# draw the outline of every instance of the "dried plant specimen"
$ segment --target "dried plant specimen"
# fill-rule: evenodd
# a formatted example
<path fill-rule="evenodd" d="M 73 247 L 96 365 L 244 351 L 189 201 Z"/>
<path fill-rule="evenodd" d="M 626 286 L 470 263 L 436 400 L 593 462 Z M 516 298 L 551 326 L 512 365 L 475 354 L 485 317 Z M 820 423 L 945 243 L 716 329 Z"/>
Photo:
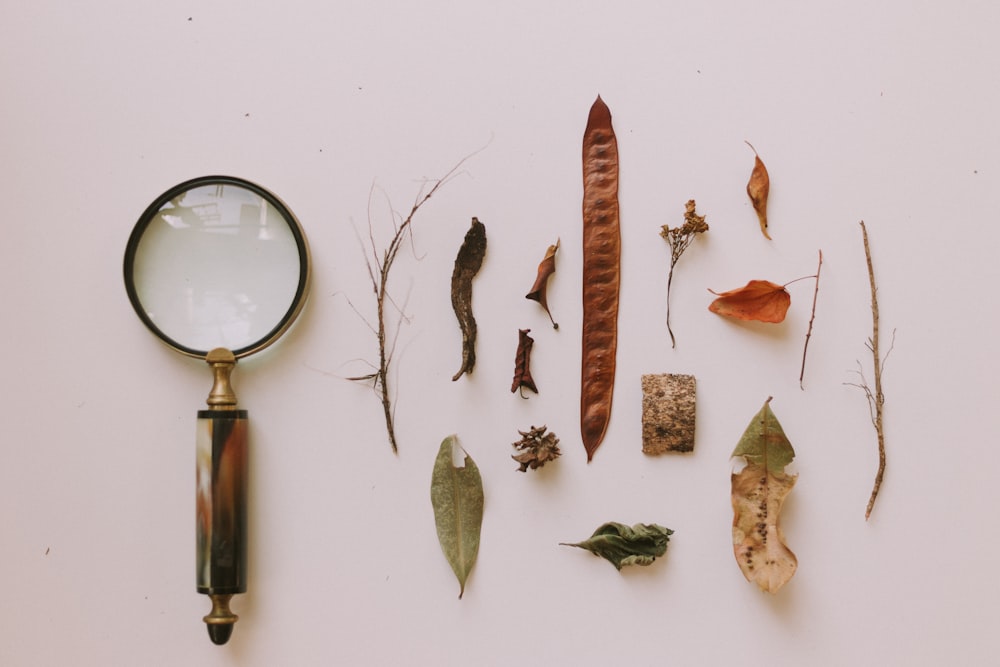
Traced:
<path fill-rule="evenodd" d="M 526 299 L 534 300 L 539 303 L 549 317 L 554 329 L 558 330 L 559 326 L 554 320 L 547 304 L 547 285 L 549 279 L 556 269 L 555 264 L 555 256 L 559 248 L 560 243 L 558 238 L 556 244 L 549 246 L 543 259 L 538 266 L 536 279 L 530 291 L 525 296 Z"/>
<path fill-rule="evenodd" d="M 465 585 L 478 553 L 484 506 L 484 494 L 481 476 L 477 466 L 458 443 L 457 436 L 451 435 L 443 440 L 434 464 L 431 486 L 431 498 L 440 545 L 460 584 L 459 600 L 464 593 Z M 460 456 L 462 461 L 461 467 L 454 465 Z"/>
<path fill-rule="evenodd" d="M 618 196 L 619 170 L 618 149 L 609 108 L 599 96 L 591 108 L 583 140 L 583 302 L 581 404 L 581 432 L 589 463 L 604 437 L 610 418 L 615 377 L 620 276 L 620 229 Z"/>
<path fill-rule="evenodd" d="M 763 280 L 751 280 L 744 287 L 720 293 L 709 290 L 718 297 L 709 306 L 709 310 L 718 314 L 745 320 L 753 320 L 770 323 L 779 323 L 783 321 L 791 302 L 790 296 L 784 286 Z"/>
<path fill-rule="evenodd" d="M 671 256 L 667 287 L 666 322 L 671 341 L 672 347 L 676 347 L 676 341 L 670 323 L 670 295 L 674 268 L 680 257 L 697 235 L 708 231 L 709 227 L 705 221 L 705 216 L 698 216 L 695 211 L 697 203 L 692 199 L 686 203 L 684 222 L 680 227 L 671 228 L 667 225 L 662 226 L 660 234 L 670 246 Z"/>
<path fill-rule="evenodd" d="M 746 142 L 755 153 L 755 164 L 746 188 L 749 198 L 758 217 L 761 230 L 763 234 L 767 239 L 771 240 L 768 230 L 767 207 L 769 192 L 769 176 L 766 168 L 752 144 Z"/>
<path fill-rule="evenodd" d="M 709 290 L 718 297 L 709 306 L 709 310 L 718 314 L 743 320 L 753 320 L 770 323 L 779 323 L 783 321 L 791 302 L 791 298 L 785 287 L 801 280 L 815 279 L 815 285 L 811 312 L 805 338 L 799 380 L 800 388 L 804 389 L 803 383 L 808 347 L 812 334 L 818 296 L 820 275 L 823 259 L 822 251 L 820 249 L 817 270 L 814 275 L 801 277 L 781 285 L 761 280 L 752 280 L 745 287 L 720 293 Z"/>
<path fill-rule="evenodd" d="M 472 282 L 482 265 L 485 255 L 487 244 L 485 226 L 474 216 L 455 261 L 451 284 L 451 296 L 453 308 L 460 326 L 463 340 L 462 349 L 462 366 L 451 380 L 456 381 L 464 374 L 473 372 L 476 360 L 475 351 L 477 332 L 477 327 L 472 308 Z"/>
<path fill-rule="evenodd" d="M 525 398 L 522 390 L 527 389 L 537 394 L 538 390 L 532 378 L 530 371 L 530 354 L 535 341 L 528 335 L 531 329 L 519 329 L 519 340 L 515 358 L 515 370 L 511 388 L 512 393 L 520 389 L 522 398 Z"/>
<path fill-rule="evenodd" d="M 531 426 L 528 432 L 518 431 L 522 439 L 511 445 L 520 452 L 511 457 L 520 464 L 519 471 L 526 472 L 529 467 L 534 470 L 543 466 L 546 462 L 554 460 L 559 457 L 561 453 L 558 447 L 559 438 L 552 432 L 546 432 L 548 428 L 544 425 L 540 427 Z"/>
<path fill-rule="evenodd" d="M 647 566 L 665 554 L 670 537 L 675 531 L 657 524 L 636 524 L 630 527 L 616 522 L 609 522 L 599 526 L 590 538 L 578 543 L 559 543 L 563 545 L 585 549 L 609 561 L 620 571 L 624 566 L 633 565 Z"/>
<path fill-rule="evenodd" d="M 760 589 L 773 594 L 792 578 L 797 568 L 797 558 L 787 546 L 779 522 L 780 513 L 785 499 L 796 482 L 797 476 L 786 474 L 785 467 L 794 459 L 794 451 L 781 426 L 769 405 L 772 398 L 768 397 L 763 406 L 747 427 L 732 455 L 743 457 L 747 465 L 739 472 L 732 475 L 733 539 L 735 557 L 746 579 L 757 584 Z"/>
<path fill-rule="evenodd" d="M 872 492 L 866 508 L 865 516 L 866 521 L 870 516 L 882 484 L 885 471 L 886 457 L 883 421 L 883 408 L 885 399 L 882 388 L 882 377 L 886 360 L 892 349 L 892 344 L 883 357 L 880 352 L 879 341 L 879 314 L 876 285 L 867 230 L 862 220 L 860 224 L 862 232 L 871 292 L 871 307 L 873 322 L 873 332 L 866 345 L 873 357 L 874 390 L 869 386 L 859 363 L 859 371 L 860 383 L 849 383 L 862 389 L 868 401 L 872 423 L 876 432 L 878 449 L 878 465 Z M 893 331 L 893 343 L 895 334 Z"/>
<path fill-rule="evenodd" d="M 370 280 L 376 303 L 377 324 L 366 322 L 376 338 L 378 349 L 378 363 L 370 365 L 375 369 L 367 374 L 346 378 L 351 381 L 370 382 L 381 403 L 388 438 L 393 452 L 398 452 L 389 377 L 395 348 L 400 329 L 399 322 L 405 319 L 402 307 L 394 300 L 389 290 L 390 273 L 405 240 L 412 232 L 412 224 L 418 211 L 434 194 L 458 172 L 470 155 L 460 161 L 443 177 L 431 183 L 427 189 L 420 192 L 406 217 L 394 225 L 394 233 L 386 248 L 380 251 L 376 244 L 375 235 L 369 222 L 368 244 L 362 243 Z M 386 306 L 397 311 L 398 319 L 393 327 Z M 374 191 L 374 186 L 369 195 L 369 212 Z"/>
<path fill-rule="evenodd" d="M 642 398 L 642 449 L 645 454 L 656 455 L 668 452 L 693 452 L 695 435 L 696 381 L 693 375 L 665 374 L 648 374 L 641 376 Z"/>
<path fill-rule="evenodd" d="M 815 276 L 815 285 L 813 302 L 804 345 L 799 379 L 800 389 L 804 389 L 803 383 L 806 361 L 806 357 L 810 339 L 812 334 L 818 296 L 820 273 L 823 259 L 822 250 L 818 250 L 819 257 L 817 269 Z"/>

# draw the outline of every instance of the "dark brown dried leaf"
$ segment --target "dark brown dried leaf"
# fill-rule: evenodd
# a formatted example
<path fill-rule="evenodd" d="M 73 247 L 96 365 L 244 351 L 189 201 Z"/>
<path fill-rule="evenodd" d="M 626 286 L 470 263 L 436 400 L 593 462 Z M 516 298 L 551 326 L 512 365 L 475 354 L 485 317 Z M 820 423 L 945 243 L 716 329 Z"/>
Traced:
<path fill-rule="evenodd" d="M 481 268 L 485 255 L 487 244 L 485 226 L 474 216 L 455 262 L 451 287 L 452 304 L 461 329 L 463 341 L 462 366 L 452 379 L 456 382 L 463 374 L 472 372 L 475 364 L 475 347 L 477 332 L 477 327 L 472 308 L 472 280 Z"/>

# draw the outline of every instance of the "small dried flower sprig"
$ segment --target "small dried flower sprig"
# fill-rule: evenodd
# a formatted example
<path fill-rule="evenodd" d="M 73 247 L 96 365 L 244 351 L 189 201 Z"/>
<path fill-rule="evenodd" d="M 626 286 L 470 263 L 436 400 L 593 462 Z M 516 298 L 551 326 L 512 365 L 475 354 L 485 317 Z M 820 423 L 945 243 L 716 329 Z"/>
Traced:
<path fill-rule="evenodd" d="M 543 466 L 546 462 L 554 460 L 559 457 L 561 453 L 558 447 L 559 438 L 552 432 L 546 433 L 547 428 L 544 424 L 542 427 L 531 426 L 528 432 L 517 431 L 522 436 L 521 440 L 511 445 L 521 452 L 511 457 L 520 464 L 519 471 L 526 472 L 529 467 L 533 470 Z"/>
<path fill-rule="evenodd" d="M 667 293 L 667 315 L 666 322 L 673 349 L 677 346 L 670 324 L 670 293 L 674 268 L 678 260 L 694 239 L 696 235 L 708 231 L 709 227 L 705 220 L 705 216 L 696 215 L 696 203 L 693 199 L 686 202 L 683 226 L 672 228 L 667 225 L 662 225 L 660 236 L 669 244 L 671 252 L 670 268 L 668 276 Z"/>

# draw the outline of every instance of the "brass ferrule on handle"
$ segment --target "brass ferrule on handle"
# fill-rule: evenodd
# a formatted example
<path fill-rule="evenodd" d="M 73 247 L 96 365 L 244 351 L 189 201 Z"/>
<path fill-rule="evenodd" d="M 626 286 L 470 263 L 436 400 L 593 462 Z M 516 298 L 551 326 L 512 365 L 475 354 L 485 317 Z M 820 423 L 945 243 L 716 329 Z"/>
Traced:
<path fill-rule="evenodd" d="M 232 351 L 225 348 L 215 348 L 207 354 L 206 361 L 213 370 L 214 378 L 214 383 L 206 402 L 213 409 L 235 409 L 237 402 L 236 396 L 231 384 L 231 375 L 236 363 L 236 359 Z"/>

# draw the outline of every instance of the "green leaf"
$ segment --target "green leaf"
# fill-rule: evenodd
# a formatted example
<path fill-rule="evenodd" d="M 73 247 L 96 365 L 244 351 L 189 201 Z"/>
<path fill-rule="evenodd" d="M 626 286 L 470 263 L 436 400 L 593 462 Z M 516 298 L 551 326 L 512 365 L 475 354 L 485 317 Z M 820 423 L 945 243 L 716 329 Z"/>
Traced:
<path fill-rule="evenodd" d="M 763 406 L 750 422 L 733 452 L 731 457 L 742 456 L 749 462 L 761 466 L 774 473 L 782 473 L 785 466 L 793 460 L 795 453 L 779 422 L 769 406 L 772 397 L 768 397 Z"/>
<path fill-rule="evenodd" d="M 477 557 L 484 507 L 484 496 L 481 475 L 475 463 L 460 446 L 456 435 L 449 435 L 441 444 L 433 469 L 431 488 L 431 499 L 434 511 L 437 533 L 442 550 L 460 583 L 460 600 L 464 592 L 465 584 Z M 457 453 L 461 454 L 464 462 L 461 468 L 453 464 Z"/>
<path fill-rule="evenodd" d="M 625 565 L 650 565 L 656 558 L 665 554 L 672 530 L 656 524 L 636 524 L 631 527 L 617 522 L 609 522 L 600 526 L 589 539 L 578 543 L 560 543 L 561 545 L 577 547 L 588 550 L 612 563 L 619 571 Z"/>

